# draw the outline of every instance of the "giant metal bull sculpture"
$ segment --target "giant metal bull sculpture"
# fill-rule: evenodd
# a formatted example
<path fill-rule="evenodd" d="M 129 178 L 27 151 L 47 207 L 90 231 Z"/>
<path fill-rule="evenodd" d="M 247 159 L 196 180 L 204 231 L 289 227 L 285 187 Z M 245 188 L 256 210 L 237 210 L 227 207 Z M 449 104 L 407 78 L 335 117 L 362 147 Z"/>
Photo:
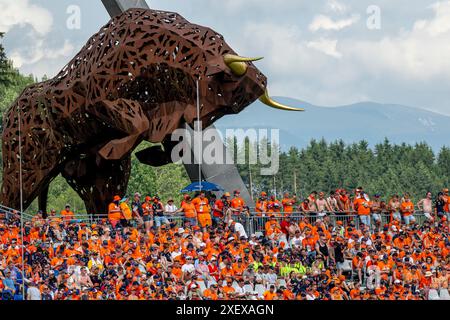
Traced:
<path fill-rule="evenodd" d="M 152 165 L 161 165 L 170 162 L 169 155 L 171 151 L 170 134 L 187 123 L 192 124 L 196 118 L 196 80 L 199 80 L 201 106 L 200 117 L 204 125 L 208 126 L 224 115 L 237 113 L 259 98 L 270 106 L 282 109 L 297 110 L 274 102 L 268 95 L 266 78 L 251 62 L 259 59 L 240 58 L 225 42 L 221 35 L 208 28 L 192 24 L 176 13 L 138 9 L 131 9 L 115 17 L 87 42 L 80 52 L 71 60 L 55 78 L 27 87 L 6 113 L 4 121 L 3 142 L 3 172 L 2 203 L 8 207 L 20 208 L 19 187 L 20 164 L 19 151 L 19 121 L 20 125 L 22 152 L 23 204 L 26 209 L 34 199 L 39 196 L 39 208 L 45 211 L 49 184 L 60 172 L 83 200 L 89 213 L 105 213 L 108 204 L 114 194 L 125 193 L 130 174 L 131 152 L 144 140 L 163 144 L 165 148 L 153 147 L 136 154 L 140 162 Z"/>

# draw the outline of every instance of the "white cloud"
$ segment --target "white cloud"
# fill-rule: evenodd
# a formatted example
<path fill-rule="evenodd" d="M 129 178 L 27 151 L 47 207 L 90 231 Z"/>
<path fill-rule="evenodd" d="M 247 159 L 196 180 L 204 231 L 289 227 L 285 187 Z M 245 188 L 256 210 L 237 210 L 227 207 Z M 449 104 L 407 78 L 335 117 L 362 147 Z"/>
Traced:
<path fill-rule="evenodd" d="M 62 57 L 67 57 L 74 51 L 74 47 L 67 39 L 61 48 L 48 48 L 45 43 L 44 39 L 39 39 L 34 42 L 32 46 L 26 48 L 26 50 L 22 50 L 16 49 L 10 53 L 10 57 L 13 63 L 16 68 L 21 68 L 25 65 L 31 65 L 43 60 L 49 59 L 53 60 Z"/>
<path fill-rule="evenodd" d="M 305 45 L 309 48 L 312 48 L 333 57 L 337 58 L 341 58 L 342 54 L 341 53 L 337 51 L 337 40 L 333 40 L 322 38 L 318 39 L 320 40 L 312 41 L 309 42 Z"/>
<path fill-rule="evenodd" d="M 72 43 L 68 40 L 61 41 L 61 45 L 57 46 L 50 44 L 50 36 L 53 24 L 53 17 L 49 10 L 40 6 L 33 4 L 28 0 L 0 0 L 0 32 L 9 32 L 14 28 L 21 28 L 20 39 L 11 40 L 18 45 L 11 47 L 7 47 L 7 52 L 15 67 L 27 72 L 32 73 L 37 77 L 41 77 L 45 74 L 56 72 L 55 68 L 59 68 L 59 64 L 73 53 L 74 47 Z"/>
<path fill-rule="evenodd" d="M 450 43 L 448 40 L 450 36 L 450 1 L 444 1 L 435 4 L 430 7 L 434 12 L 434 16 L 429 19 L 419 20 L 415 22 L 411 30 L 404 30 L 396 35 L 383 37 L 380 41 L 353 41 L 347 40 L 342 46 L 344 51 L 343 54 L 360 63 L 364 66 L 364 69 L 377 76 L 388 73 L 390 77 L 397 77 L 401 79 L 425 81 L 439 77 L 443 77 L 450 80 Z"/>
<path fill-rule="evenodd" d="M 14 26 L 22 26 L 30 25 L 38 34 L 43 35 L 47 34 L 50 30 L 53 23 L 53 17 L 49 11 L 36 5 L 30 4 L 28 0 L 0 0 L 0 32 L 7 32 Z"/>
<path fill-rule="evenodd" d="M 322 29 L 325 30 L 333 30 L 337 31 L 345 28 L 350 26 L 359 21 L 360 17 L 358 14 L 353 14 L 350 18 L 342 19 L 334 21 L 329 17 L 323 14 L 315 16 L 313 20 L 309 26 L 309 31 L 315 32 Z"/>
<path fill-rule="evenodd" d="M 329 11 L 340 13 L 342 13 L 346 12 L 348 8 L 347 7 L 346 5 L 336 0 L 328 0 L 326 4 L 326 9 Z"/>
<path fill-rule="evenodd" d="M 429 7 L 435 12 L 435 16 L 431 21 L 424 20 L 420 20 L 415 23 L 414 27 L 414 31 L 423 31 L 427 32 L 431 36 L 437 36 L 441 34 L 448 33 L 450 30 L 450 1 L 446 1 L 442 2 L 438 2 L 434 4 Z"/>

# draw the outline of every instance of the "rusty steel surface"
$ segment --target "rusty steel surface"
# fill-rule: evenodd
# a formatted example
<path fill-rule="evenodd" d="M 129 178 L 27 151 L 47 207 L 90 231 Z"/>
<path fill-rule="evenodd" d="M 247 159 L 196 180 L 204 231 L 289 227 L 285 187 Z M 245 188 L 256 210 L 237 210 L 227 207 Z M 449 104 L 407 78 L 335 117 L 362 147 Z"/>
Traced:
<path fill-rule="evenodd" d="M 106 213 L 108 203 L 114 194 L 124 195 L 130 174 L 131 153 L 142 141 L 161 142 L 170 150 L 170 133 L 187 123 L 192 124 L 196 117 L 196 91 L 195 82 L 199 79 L 201 104 L 200 117 L 205 128 L 224 115 L 238 113 L 261 96 L 266 90 L 266 77 L 250 62 L 245 62 L 248 66 L 245 74 L 240 76 L 234 74 L 224 61 L 224 54 L 236 54 L 220 34 L 206 27 L 192 24 L 176 13 L 142 9 L 131 9 L 113 18 L 92 37 L 77 55 L 53 79 L 27 87 L 5 114 L 2 144 L 3 152 L 3 167 L 2 204 L 14 208 L 19 208 L 19 120 L 21 124 L 23 195 L 24 208 L 28 207 L 37 196 L 44 211 L 49 182 L 61 173 L 85 202 L 88 213 Z M 158 165 L 157 154 L 152 160 L 152 152 L 144 151 L 138 158 L 141 162 Z M 168 160 L 162 159 L 161 166 Z"/>

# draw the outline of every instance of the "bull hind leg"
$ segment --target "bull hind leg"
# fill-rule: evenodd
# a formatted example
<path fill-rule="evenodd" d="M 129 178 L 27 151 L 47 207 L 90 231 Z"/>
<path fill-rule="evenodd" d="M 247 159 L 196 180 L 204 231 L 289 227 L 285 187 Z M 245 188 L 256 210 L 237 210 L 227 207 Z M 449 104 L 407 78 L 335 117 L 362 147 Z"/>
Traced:
<path fill-rule="evenodd" d="M 22 136 L 23 142 L 23 153 L 22 170 L 20 170 L 21 163 L 18 154 L 18 144 L 12 136 L 14 135 L 14 128 L 6 128 L 3 138 L 3 169 L 3 180 L 1 192 L 1 202 L 4 206 L 18 210 L 22 207 L 25 211 L 38 196 L 42 198 L 39 202 L 40 209 L 45 211 L 46 196 L 48 192 L 48 186 L 50 182 L 58 173 L 58 167 L 59 147 L 57 143 L 52 142 L 58 139 L 47 139 L 47 135 L 37 143 L 33 140 L 28 140 L 27 136 Z"/>
<path fill-rule="evenodd" d="M 108 210 L 108 204 L 111 202 L 114 195 L 124 196 L 125 194 L 131 171 L 131 155 L 122 160 L 114 161 L 104 161 L 106 160 L 97 161 L 97 156 L 91 155 L 90 157 L 82 159 L 73 160 L 67 163 L 64 168 L 62 174 L 69 184 L 78 194 L 85 204 L 86 208 L 88 214 L 106 214 Z"/>

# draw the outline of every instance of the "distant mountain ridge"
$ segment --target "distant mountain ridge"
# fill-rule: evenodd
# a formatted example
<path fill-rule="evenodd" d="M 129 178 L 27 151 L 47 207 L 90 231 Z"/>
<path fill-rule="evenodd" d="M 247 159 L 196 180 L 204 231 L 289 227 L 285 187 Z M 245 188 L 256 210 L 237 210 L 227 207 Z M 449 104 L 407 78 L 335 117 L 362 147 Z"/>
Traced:
<path fill-rule="evenodd" d="M 436 153 L 444 146 L 450 146 L 450 116 L 443 115 L 422 109 L 392 104 L 382 104 L 371 102 L 363 102 L 349 105 L 334 107 L 322 107 L 286 97 L 275 97 L 276 100 L 289 106 L 305 108 L 306 112 L 285 112 L 267 107 L 258 101 L 253 104 L 237 115 L 226 116 L 216 122 L 216 126 L 224 135 L 227 128 L 240 128 L 244 129 L 255 128 L 280 129 L 280 144 L 283 150 L 287 150 L 292 146 L 302 148 L 308 145 L 311 139 L 319 139 L 324 138 L 329 142 L 341 139 L 347 143 L 357 142 L 364 139 L 369 142 L 371 147 L 387 138 L 393 143 L 399 144 L 404 143 L 413 144 L 420 142 L 427 142 Z"/>

